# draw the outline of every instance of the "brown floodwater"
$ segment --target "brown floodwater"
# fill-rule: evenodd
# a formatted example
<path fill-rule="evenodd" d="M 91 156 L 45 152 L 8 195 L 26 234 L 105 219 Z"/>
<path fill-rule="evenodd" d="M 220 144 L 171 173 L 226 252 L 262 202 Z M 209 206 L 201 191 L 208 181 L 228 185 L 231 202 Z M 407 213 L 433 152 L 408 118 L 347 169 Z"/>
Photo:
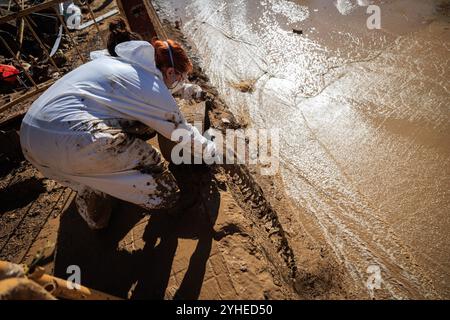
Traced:
<path fill-rule="evenodd" d="M 281 128 L 280 172 L 287 192 L 299 207 L 299 221 L 329 245 L 337 259 L 341 262 L 360 297 L 389 298 L 450 298 L 450 44 L 449 1 L 417 0 L 366 1 L 362 0 L 308 0 L 299 1 L 268 0 L 256 1 L 232 0 L 222 1 L 202 0 L 158 1 L 161 10 L 174 19 L 183 19 L 182 29 L 199 51 L 204 69 L 235 114 L 248 114 L 254 128 Z M 369 30 L 365 22 L 371 16 L 366 12 L 369 2 L 381 8 L 381 30 Z M 381 284 L 380 289 L 368 287 L 366 283 L 374 268 L 380 270 Z M 243 80 L 255 82 L 254 91 L 244 93 L 237 90 L 235 84 Z"/>

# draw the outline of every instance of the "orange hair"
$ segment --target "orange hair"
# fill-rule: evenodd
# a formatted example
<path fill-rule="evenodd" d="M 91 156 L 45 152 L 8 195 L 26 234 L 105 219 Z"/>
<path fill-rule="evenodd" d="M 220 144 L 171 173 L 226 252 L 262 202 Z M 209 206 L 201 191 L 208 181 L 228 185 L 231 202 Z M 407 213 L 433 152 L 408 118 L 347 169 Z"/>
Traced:
<path fill-rule="evenodd" d="M 175 70 L 181 73 L 188 73 L 188 74 L 192 72 L 193 66 L 186 52 L 179 43 L 169 39 L 165 41 L 160 40 L 154 37 L 151 42 L 155 50 L 155 62 L 158 69 L 173 67 L 175 68 Z M 170 57 L 169 49 L 166 42 L 170 45 L 170 49 L 172 53 L 173 60 L 174 66 L 172 64 Z"/>

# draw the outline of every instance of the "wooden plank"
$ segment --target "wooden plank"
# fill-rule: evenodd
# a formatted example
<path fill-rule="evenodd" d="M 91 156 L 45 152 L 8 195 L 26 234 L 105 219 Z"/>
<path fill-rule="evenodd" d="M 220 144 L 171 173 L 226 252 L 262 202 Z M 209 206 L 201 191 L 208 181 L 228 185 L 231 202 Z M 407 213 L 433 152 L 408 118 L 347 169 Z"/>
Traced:
<path fill-rule="evenodd" d="M 154 25 L 148 13 L 146 6 L 142 0 L 128 0 L 124 1 L 120 0 L 116 0 L 116 2 L 122 15 L 125 19 L 130 29 L 134 32 L 142 36 L 144 40 L 149 41 L 157 35 Z"/>
<path fill-rule="evenodd" d="M 153 6 L 153 5 L 150 0 L 143 0 L 144 3 L 147 11 L 147 13 L 157 34 L 160 39 L 168 39 L 167 33 L 166 33 L 164 28 Z"/>
<path fill-rule="evenodd" d="M 39 4 L 7 15 L 0 17 L 0 24 L 3 23 L 22 17 L 26 16 L 32 13 L 40 11 L 54 6 L 63 1 L 59 0 L 50 0 L 50 1 Z"/>

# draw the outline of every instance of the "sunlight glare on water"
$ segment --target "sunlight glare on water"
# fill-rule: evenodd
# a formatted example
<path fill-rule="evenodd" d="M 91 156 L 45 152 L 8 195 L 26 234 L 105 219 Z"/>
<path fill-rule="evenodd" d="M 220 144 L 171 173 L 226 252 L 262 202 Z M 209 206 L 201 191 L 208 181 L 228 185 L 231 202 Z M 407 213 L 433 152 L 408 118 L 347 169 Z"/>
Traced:
<path fill-rule="evenodd" d="M 376 298 L 415 298 L 450 297 L 450 111 L 449 72 L 450 43 L 448 1 L 398 0 L 383 1 L 343 0 L 280 1 L 272 0 L 255 1 L 233 0 L 223 1 L 188 0 L 167 2 L 158 1 L 160 9 L 173 18 L 183 20 L 183 31 L 195 45 L 202 59 L 203 67 L 235 115 L 244 111 L 250 113 L 253 127 L 281 129 L 281 174 L 288 193 L 312 222 L 309 227 L 318 230 L 355 283 L 364 291 L 368 265 L 380 266 L 383 278 L 382 288 L 376 292 Z M 380 5 L 382 30 L 368 30 L 366 6 L 371 3 Z M 243 80 L 256 81 L 253 93 L 240 93 L 232 84 Z"/>

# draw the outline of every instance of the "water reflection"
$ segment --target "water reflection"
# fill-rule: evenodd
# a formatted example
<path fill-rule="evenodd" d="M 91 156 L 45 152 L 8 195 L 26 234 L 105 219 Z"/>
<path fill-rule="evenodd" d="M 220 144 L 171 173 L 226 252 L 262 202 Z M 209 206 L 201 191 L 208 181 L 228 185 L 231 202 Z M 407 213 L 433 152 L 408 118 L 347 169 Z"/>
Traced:
<path fill-rule="evenodd" d="M 183 30 L 194 43 L 203 59 L 204 68 L 228 104 L 237 115 L 243 111 L 250 114 L 253 126 L 282 128 L 281 172 L 288 192 L 302 209 L 298 213 L 300 221 L 313 231 L 320 230 L 321 236 L 346 268 L 350 277 L 362 294 L 369 294 L 365 287 L 368 265 L 380 265 L 384 281 L 381 289 L 374 294 L 379 298 L 397 298 L 450 297 L 450 140 L 449 80 L 450 76 L 450 40 L 448 11 L 438 12 L 435 7 L 442 1 L 403 0 L 371 1 L 381 7 L 382 30 L 368 30 L 366 26 L 368 1 L 337 0 L 283 1 L 268 0 L 260 1 L 229 0 L 220 2 L 208 0 L 186 0 L 172 4 L 160 1 L 163 11 L 183 21 Z M 241 93 L 229 84 L 248 79 L 256 80 L 254 93 Z"/>

